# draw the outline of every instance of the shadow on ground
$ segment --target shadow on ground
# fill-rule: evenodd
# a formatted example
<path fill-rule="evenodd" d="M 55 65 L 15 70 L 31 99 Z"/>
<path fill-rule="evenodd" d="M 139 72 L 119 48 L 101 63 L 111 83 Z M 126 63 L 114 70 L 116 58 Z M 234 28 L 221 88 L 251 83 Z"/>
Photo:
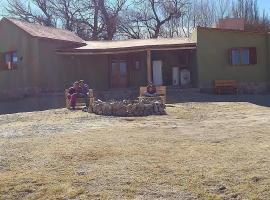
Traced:
<path fill-rule="evenodd" d="M 8 114 L 22 112 L 26 112 L 39 111 L 51 109 L 62 108 L 65 106 L 64 97 L 63 95 L 58 95 L 54 96 L 50 95 L 50 96 L 35 97 L 13 100 L 5 101 L 1 101 L 0 104 L 0 114 Z"/>
<path fill-rule="evenodd" d="M 261 106 L 270 107 L 270 95 L 220 95 L 206 94 L 200 93 L 196 90 L 169 90 L 167 93 L 167 103 L 173 104 L 176 103 L 200 102 L 247 102 L 255 104 Z M 2 101 L 0 103 L 0 114 L 8 114 L 22 112 L 26 112 L 39 111 L 60 108 L 64 108 L 65 106 L 64 95 L 57 95 L 55 96 L 51 95 L 49 96 L 35 97 L 16 100 Z"/>
<path fill-rule="evenodd" d="M 168 98 L 168 103 L 177 103 L 198 102 L 247 102 L 255 104 L 261 106 L 270 107 L 270 96 L 269 94 L 261 95 L 223 95 L 205 94 L 194 91 L 187 91 L 183 90 L 181 91 L 169 91 L 168 93 L 167 100 Z"/>

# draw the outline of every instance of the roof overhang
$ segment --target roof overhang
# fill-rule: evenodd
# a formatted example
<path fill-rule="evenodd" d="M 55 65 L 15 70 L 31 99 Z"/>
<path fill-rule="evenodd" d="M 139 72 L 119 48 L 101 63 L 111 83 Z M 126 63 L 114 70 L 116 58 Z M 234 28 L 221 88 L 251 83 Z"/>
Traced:
<path fill-rule="evenodd" d="M 147 50 L 154 51 L 163 51 L 182 50 L 196 50 L 197 48 L 197 44 L 195 43 L 187 43 L 189 44 L 171 45 L 161 45 L 157 46 L 139 47 L 128 47 L 118 48 L 98 49 L 71 49 L 61 50 L 57 50 L 57 54 L 66 55 L 101 55 L 120 54 L 131 53 L 147 51 Z"/>

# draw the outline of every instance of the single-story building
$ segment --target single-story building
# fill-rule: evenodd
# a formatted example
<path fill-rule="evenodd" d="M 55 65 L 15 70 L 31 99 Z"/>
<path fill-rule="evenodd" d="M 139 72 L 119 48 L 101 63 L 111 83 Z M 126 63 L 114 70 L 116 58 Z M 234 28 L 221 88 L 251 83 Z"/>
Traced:
<path fill-rule="evenodd" d="M 237 80 L 240 92 L 268 92 L 270 79 L 269 64 L 269 50 L 270 46 L 269 33 L 254 32 L 217 28 L 197 28 L 190 38 L 158 39 L 111 41 L 84 41 L 73 33 L 65 30 L 42 26 L 14 19 L 3 18 L 0 23 L 0 92 L 3 97 L 13 97 L 35 93 L 61 91 L 68 87 L 75 80 L 83 79 L 93 88 L 100 90 L 107 90 L 117 88 L 137 88 L 144 85 L 151 81 L 158 85 L 181 87 L 194 87 L 199 88 L 203 91 L 212 91 L 214 80 L 220 79 Z"/>

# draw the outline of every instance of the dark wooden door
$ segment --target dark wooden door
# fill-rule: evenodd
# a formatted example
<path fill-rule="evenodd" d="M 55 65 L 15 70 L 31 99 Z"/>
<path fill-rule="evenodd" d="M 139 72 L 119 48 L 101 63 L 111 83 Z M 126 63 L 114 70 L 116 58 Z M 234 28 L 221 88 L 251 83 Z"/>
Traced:
<path fill-rule="evenodd" d="M 127 87 L 128 73 L 128 67 L 127 60 L 122 60 L 116 59 L 111 61 L 111 87 L 116 88 L 122 88 Z"/>

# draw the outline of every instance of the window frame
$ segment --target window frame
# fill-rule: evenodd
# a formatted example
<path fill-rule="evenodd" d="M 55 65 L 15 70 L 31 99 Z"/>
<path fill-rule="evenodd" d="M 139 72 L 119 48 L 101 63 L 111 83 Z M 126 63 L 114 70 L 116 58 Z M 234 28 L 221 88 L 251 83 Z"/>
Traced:
<path fill-rule="evenodd" d="M 140 71 L 142 67 L 140 66 L 142 66 L 141 61 L 140 59 L 136 58 L 134 61 L 133 66 L 134 64 L 133 69 L 135 71 Z M 137 65 L 138 62 L 138 67 Z"/>
<path fill-rule="evenodd" d="M 2 52 L 0 56 L 3 58 L 1 58 L 2 62 L 1 64 L 0 62 L 1 67 L 0 65 L 0 71 L 10 71 L 17 70 L 18 68 L 18 61 L 19 63 L 18 52 L 16 51 L 9 51 L 5 52 Z M 7 63 L 6 60 L 6 56 L 8 55 L 10 56 L 11 68 L 9 68 Z M 14 61 L 14 54 L 16 54 L 17 58 L 17 62 L 15 64 Z"/>
<path fill-rule="evenodd" d="M 231 48 L 229 51 L 229 57 L 230 65 L 235 66 L 249 66 L 256 65 L 257 63 L 257 48 L 255 47 L 239 47 L 237 48 Z M 233 64 L 233 54 L 232 56 L 233 51 L 238 51 L 240 56 L 240 63 L 238 64 Z M 243 52 L 246 50 L 248 50 L 249 54 L 249 59 L 248 64 L 246 64 L 244 63 Z M 252 61 L 252 56 L 256 56 L 255 60 Z M 253 52 L 255 55 L 252 55 L 252 50 Z"/>

